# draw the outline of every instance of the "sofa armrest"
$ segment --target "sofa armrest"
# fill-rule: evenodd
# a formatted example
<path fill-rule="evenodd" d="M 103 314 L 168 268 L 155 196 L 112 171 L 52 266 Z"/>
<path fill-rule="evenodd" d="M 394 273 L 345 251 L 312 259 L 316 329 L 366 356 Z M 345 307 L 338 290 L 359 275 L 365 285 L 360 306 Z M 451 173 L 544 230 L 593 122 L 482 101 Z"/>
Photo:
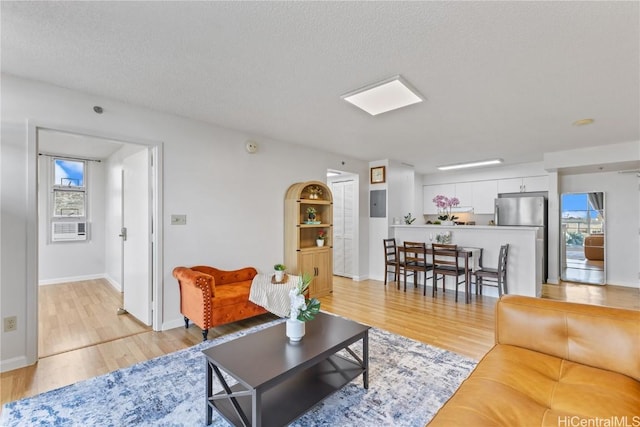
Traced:
<path fill-rule="evenodd" d="M 214 296 L 215 292 L 215 283 L 214 278 L 212 275 L 189 268 L 185 267 L 176 267 L 173 271 L 173 275 L 178 281 L 182 291 L 201 293 L 203 297 L 207 297 L 210 298 Z"/>
<path fill-rule="evenodd" d="M 251 281 L 257 274 L 257 270 L 252 267 L 247 267 L 235 270 L 221 270 L 213 267 L 205 266 L 196 266 L 191 268 L 192 270 L 204 273 L 213 277 L 214 279 L 214 285 L 220 285 L 231 284 L 239 282 Z"/>
<path fill-rule="evenodd" d="M 496 306 L 496 343 L 516 346 L 536 351 L 579 363 L 624 374 L 640 381 L 640 311 L 565 302 L 513 295 L 504 295 Z"/>
<path fill-rule="evenodd" d="M 173 276 L 177 279 L 180 289 L 180 311 L 184 317 L 190 320 L 205 330 L 211 327 L 212 323 L 211 315 L 212 299 L 215 291 L 214 278 L 210 275 L 184 267 L 176 267 L 173 271 Z"/>

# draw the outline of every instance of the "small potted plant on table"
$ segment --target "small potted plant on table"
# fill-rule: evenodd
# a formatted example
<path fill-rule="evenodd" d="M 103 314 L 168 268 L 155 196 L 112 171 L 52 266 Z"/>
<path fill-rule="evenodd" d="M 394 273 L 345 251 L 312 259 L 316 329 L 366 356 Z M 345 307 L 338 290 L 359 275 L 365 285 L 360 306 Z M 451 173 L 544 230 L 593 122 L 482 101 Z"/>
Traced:
<path fill-rule="evenodd" d="M 282 264 L 275 264 L 274 267 L 275 277 L 275 281 L 278 282 L 282 282 L 284 277 L 285 269 L 286 271 L 286 266 Z"/>

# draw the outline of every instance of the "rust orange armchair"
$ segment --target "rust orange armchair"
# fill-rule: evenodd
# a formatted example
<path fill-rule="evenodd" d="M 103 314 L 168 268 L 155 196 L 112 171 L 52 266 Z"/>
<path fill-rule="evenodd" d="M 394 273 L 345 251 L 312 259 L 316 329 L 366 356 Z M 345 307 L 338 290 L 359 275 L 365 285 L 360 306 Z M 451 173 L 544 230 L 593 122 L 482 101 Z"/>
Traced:
<path fill-rule="evenodd" d="M 256 316 L 267 312 L 267 310 L 249 301 L 249 296 L 252 280 L 257 274 L 256 268 L 248 267 L 231 271 L 226 271 L 206 266 L 195 266 L 193 267 L 176 267 L 173 271 L 173 275 L 178 281 L 180 289 L 180 309 L 185 321 L 185 328 L 188 328 L 190 320 L 202 329 L 203 340 L 207 340 L 208 330 L 217 326 Z"/>

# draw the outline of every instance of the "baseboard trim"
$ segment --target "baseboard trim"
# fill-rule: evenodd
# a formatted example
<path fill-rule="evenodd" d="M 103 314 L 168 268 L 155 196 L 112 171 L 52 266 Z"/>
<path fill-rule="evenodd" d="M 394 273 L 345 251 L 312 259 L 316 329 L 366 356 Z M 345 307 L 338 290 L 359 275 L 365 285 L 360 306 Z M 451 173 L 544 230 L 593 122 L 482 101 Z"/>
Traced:
<path fill-rule="evenodd" d="M 17 357 L 2 361 L 0 361 L 0 372 L 6 372 L 25 367 L 29 365 L 27 358 L 24 356 Z"/>
<path fill-rule="evenodd" d="M 106 278 L 104 274 L 95 274 L 93 275 L 75 276 L 50 279 L 39 280 L 38 282 L 39 286 L 49 285 L 63 283 L 75 282 L 89 280 L 102 279 Z"/>
<path fill-rule="evenodd" d="M 104 275 L 104 279 L 115 289 L 119 292 L 122 292 L 122 286 L 119 282 L 108 275 Z"/>
<path fill-rule="evenodd" d="M 180 327 L 184 327 L 184 318 L 180 318 L 178 319 L 172 320 L 168 322 L 163 322 L 162 324 L 161 331 L 164 331 L 177 328 Z"/>

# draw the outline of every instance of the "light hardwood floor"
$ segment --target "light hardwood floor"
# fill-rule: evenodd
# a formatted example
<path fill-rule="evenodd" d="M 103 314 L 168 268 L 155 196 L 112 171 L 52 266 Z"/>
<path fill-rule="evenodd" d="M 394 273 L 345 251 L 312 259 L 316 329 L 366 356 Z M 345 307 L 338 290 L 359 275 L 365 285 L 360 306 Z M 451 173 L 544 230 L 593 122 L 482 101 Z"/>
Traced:
<path fill-rule="evenodd" d="M 334 283 L 334 294 L 321 298 L 322 309 L 364 323 L 462 354 L 478 360 L 493 344 L 495 298 L 485 296 L 473 297 L 471 304 L 464 304 L 464 298 L 455 304 L 453 291 L 439 292 L 436 298 L 430 297 L 430 287 L 425 298 L 422 294 L 422 289 L 409 286 L 406 293 L 396 289 L 394 282 L 384 287 L 383 282 L 373 281 L 356 282 L 335 276 Z M 187 330 L 179 328 L 163 332 L 144 331 L 119 339 L 111 339 L 105 342 L 41 358 L 36 365 L 0 374 L 0 403 L 4 403 L 70 384 L 178 350 L 202 342 L 199 328 L 192 326 Z M 592 304 L 607 305 L 640 310 L 640 290 L 612 286 L 562 285 L 543 285 L 543 297 Z M 255 318 L 213 329 L 210 333 L 211 338 L 253 326 L 275 318 L 271 315 L 263 315 Z M 39 334 L 47 334 L 46 329 Z M 117 309 L 119 302 L 112 309 Z"/>
<path fill-rule="evenodd" d="M 152 330 L 131 316 L 118 315 L 117 311 L 121 304 L 121 295 L 104 279 L 82 281 L 44 286 L 39 287 L 39 357 L 41 358 L 137 334 Z"/>

